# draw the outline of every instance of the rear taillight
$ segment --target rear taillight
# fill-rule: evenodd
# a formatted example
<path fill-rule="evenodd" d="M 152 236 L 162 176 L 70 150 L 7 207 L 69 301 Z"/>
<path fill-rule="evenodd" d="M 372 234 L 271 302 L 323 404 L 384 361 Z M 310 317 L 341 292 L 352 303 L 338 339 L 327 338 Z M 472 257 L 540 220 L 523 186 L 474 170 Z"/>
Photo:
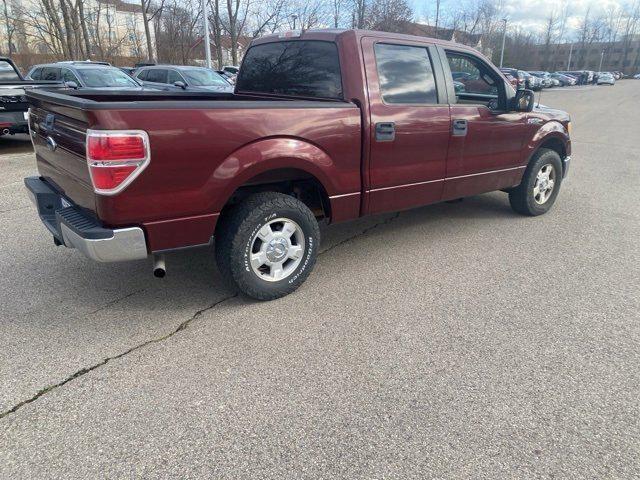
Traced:
<path fill-rule="evenodd" d="M 110 130 L 106 131 L 94 130 L 87 130 L 86 149 L 86 154 L 91 178 L 95 192 L 100 194 L 109 195 L 117 194 L 127 187 L 146 167 L 150 161 L 148 136 L 146 132 L 137 130 L 125 131 Z"/>

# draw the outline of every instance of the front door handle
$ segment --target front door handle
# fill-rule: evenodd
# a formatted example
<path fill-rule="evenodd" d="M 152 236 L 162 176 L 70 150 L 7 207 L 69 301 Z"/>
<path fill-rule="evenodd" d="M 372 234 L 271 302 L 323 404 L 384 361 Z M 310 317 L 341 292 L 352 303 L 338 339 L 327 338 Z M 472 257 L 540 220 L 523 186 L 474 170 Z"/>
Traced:
<path fill-rule="evenodd" d="M 468 123 L 466 119 L 453 119 L 452 128 L 454 137 L 455 136 L 465 136 L 467 133 L 468 127 Z"/>
<path fill-rule="evenodd" d="M 389 142 L 395 139 L 395 122 L 379 122 L 375 124 L 375 135 L 376 141 L 381 142 Z"/>

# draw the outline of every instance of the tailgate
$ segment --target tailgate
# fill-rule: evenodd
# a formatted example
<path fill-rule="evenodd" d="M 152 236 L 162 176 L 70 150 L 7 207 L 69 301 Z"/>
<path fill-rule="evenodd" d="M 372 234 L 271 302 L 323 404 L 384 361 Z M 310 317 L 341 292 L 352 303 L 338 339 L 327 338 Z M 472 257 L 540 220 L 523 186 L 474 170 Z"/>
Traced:
<path fill-rule="evenodd" d="M 82 112 L 74 111 L 70 109 L 59 109 L 47 108 L 47 103 L 39 103 L 30 107 L 29 124 L 35 151 L 38 170 L 41 177 L 66 197 L 78 205 L 95 213 L 95 197 L 89 174 L 85 150 L 87 123 L 83 119 Z"/>

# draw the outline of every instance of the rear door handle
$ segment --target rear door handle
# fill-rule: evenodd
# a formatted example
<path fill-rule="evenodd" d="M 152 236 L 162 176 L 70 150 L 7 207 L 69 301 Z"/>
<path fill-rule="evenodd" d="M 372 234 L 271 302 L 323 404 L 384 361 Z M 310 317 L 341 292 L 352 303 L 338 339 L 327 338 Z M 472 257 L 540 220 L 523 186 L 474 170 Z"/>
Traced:
<path fill-rule="evenodd" d="M 389 142 L 395 139 L 395 122 L 379 122 L 375 124 L 375 135 L 376 141 L 381 142 Z"/>
<path fill-rule="evenodd" d="M 454 119 L 452 125 L 453 135 L 456 136 L 465 136 L 467 133 L 468 127 L 468 123 L 466 119 Z"/>

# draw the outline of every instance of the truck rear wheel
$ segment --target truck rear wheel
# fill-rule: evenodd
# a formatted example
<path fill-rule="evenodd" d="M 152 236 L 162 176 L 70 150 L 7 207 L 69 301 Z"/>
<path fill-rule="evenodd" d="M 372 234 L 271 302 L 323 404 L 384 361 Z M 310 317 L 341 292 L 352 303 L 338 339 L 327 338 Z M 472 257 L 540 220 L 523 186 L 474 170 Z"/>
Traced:
<path fill-rule="evenodd" d="M 534 216 L 544 214 L 553 206 L 561 185 L 563 172 L 561 159 L 556 151 L 542 148 L 536 153 L 527 167 L 520 185 L 508 191 L 511 208 L 518 213 L 525 215 Z"/>
<path fill-rule="evenodd" d="M 320 239 L 319 226 L 313 214 L 305 204 L 288 195 L 274 192 L 263 192 L 252 195 L 226 213 L 216 231 L 216 255 L 218 266 L 223 276 L 231 280 L 240 291 L 250 297 L 261 300 L 273 300 L 293 292 L 304 282 L 313 269 L 317 256 Z"/>

